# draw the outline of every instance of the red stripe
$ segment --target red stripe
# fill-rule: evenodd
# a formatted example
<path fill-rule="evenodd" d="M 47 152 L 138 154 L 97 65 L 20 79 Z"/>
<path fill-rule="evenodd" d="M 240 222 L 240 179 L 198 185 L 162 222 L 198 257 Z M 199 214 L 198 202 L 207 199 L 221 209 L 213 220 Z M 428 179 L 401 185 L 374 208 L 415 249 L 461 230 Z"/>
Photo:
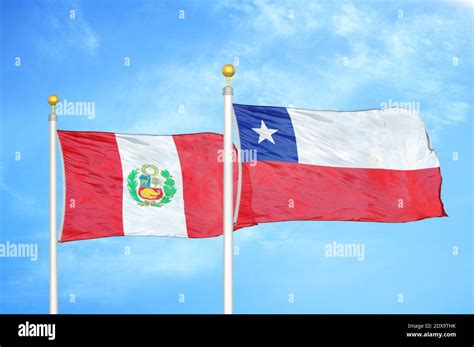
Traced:
<path fill-rule="evenodd" d="M 179 135 L 172 136 L 178 150 L 183 180 L 183 189 L 185 212 L 188 236 L 194 238 L 212 237 L 222 235 L 223 223 L 223 165 L 220 154 L 223 146 L 223 135 L 210 133 Z M 255 224 L 250 212 L 248 209 L 249 205 L 244 203 L 240 210 L 239 217 L 239 222 L 235 229 Z M 237 185 L 237 164 L 234 164 L 234 197 L 236 197 Z M 248 197 L 249 193 L 245 190 L 243 196 Z M 247 183 L 246 189 L 251 188 Z"/>
<path fill-rule="evenodd" d="M 433 217 L 446 216 L 440 196 L 441 183 L 442 179 L 439 168 L 433 168 L 407 171 L 378 169 L 338 168 L 291 163 L 258 161 L 257 165 L 253 167 L 246 163 L 252 187 L 252 196 L 251 207 L 257 222 L 269 222 L 299 220 L 330 220 L 386 222 L 408 222 Z"/>
<path fill-rule="evenodd" d="M 257 223 L 253 213 L 251 204 L 252 198 L 252 187 L 248 167 L 242 164 L 242 173 L 241 194 L 240 203 L 238 213 L 238 217 L 236 225 L 234 226 L 234 230 L 250 226 L 256 225 Z M 236 193 L 238 180 L 238 168 L 236 163 L 234 166 L 234 197 L 236 197 Z"/>
<path fill-rule="evenodd" d="M 122 209 L 123 182 L 121 161 L 114 133 L 84 132 L 58 131 L 64 162 L 66 194 L 64 223 L 60 242 L 115 236 L 123 236 Z"/>

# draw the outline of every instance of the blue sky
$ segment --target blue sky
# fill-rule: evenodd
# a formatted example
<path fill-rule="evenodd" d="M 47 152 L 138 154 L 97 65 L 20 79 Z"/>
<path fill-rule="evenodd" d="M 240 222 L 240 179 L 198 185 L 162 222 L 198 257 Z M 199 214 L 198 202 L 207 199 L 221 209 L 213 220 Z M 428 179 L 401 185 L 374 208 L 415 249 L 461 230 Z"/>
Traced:
<path fill-rule="evenodd" d="M 240 313 L 465 313 L 474 311 L 473 207 L 474 202 L 473 77 L 474 45 L 473 2 L 420 2 L 196 1 L 1 1 L 0 242 L 38 244 L 38 259 L 0 257 L 0 313 L 46 313 L 48 309 L 48 115 L 47 95 L 55 91 L 63 100 L 95 102 L 95 116 L 59 116 L 59 129 L 165 134 L 207 131 L 222 132 L 222 88 L 225 82 L 219 70 L 224 63 L 234 63 L 238 72 L 233 80 L 236 103 L 274 105 L 316 109 L 349 110 L 380 108 L 384 102 L 408 102 L 418 105 L 440 159 L 443 178 L 442 196 L 449 217 L 402 224 L 334 222 L 290 222 L 261 225 L 236 232 L 234 240 L 239 254 L 235 256 L 235 312 Z M 124 237 L 59 244 L 59 312 L 66 313 L 222 313 L 222 239 L 189 239 Z M 365 259 L 325 257 L 325 245 L 334 242 L 364 244 Z"/>

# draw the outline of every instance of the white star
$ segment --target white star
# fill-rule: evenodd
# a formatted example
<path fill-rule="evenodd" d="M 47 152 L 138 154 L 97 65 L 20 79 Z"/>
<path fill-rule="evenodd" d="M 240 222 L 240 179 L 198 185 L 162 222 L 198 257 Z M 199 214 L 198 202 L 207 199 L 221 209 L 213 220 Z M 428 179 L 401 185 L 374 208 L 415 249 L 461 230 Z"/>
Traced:
<path fill-rule="evenodd" d="M 261 127 L 259 128 L 252 128 L 252 130 L 253 130 L 259 134 L 259 138 L 258 143 L 260 144 L 262 141 L 267 140 L 275 144 L 274 140 L 271 135 L 275 133 L 279 130 L 275 129 L 270 129 L 268 128 L 263 120 L 261 120 Z"/>

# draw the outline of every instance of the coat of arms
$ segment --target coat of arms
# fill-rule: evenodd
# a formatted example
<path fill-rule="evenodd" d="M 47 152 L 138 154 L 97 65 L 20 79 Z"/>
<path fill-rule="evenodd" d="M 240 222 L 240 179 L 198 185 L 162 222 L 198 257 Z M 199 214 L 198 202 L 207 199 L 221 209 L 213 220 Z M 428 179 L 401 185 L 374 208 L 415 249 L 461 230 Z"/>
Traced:
<path fill-rule="evenodd" d="M 132 170 L 128 176 L 127 181 L 128 190 L 132 199 L 136 201 L 139 206 L 149 206 L 160 207 L 170 202 L 177 190 L 175 187 L 175 182 L 168 170 L 159 170 L 157 166 L 150 164 L 144 164 L 141 168 Z"/>

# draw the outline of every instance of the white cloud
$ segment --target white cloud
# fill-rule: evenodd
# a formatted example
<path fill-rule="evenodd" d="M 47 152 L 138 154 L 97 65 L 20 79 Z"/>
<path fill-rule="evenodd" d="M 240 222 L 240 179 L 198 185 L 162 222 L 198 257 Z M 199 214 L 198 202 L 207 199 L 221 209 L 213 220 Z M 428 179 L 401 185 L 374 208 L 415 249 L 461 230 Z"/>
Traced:
<path fill-rule="evenodd" d="M 387 85 L 387 89 L 408 99 L 403 101 L 421 102 L 422 110 L 431 108 L 431 119 L 437 115 L 445 120 L 434 122 L 438 128 L 465 118 L 466 108 L 456 107 L 455 116 L 447 116 L 436 104 L 437 95 L 446 91 L 445 72 L 434 69 L 432 62 L 438 63 L 444 59 L 436 49 L 435 35 L 443 39 L 442 48 L 463 46 L 456 37 L 455 23 L 436 14 L 406 14 L 405 19 L 398 19 L 395 9 L 392 18 L 367 7 L 360 8 L 353 4 L 338 5 L 334 7 L 293 2 L 246 1 L 242 2 L 224 1 L 216 4 L 217 15 L 228 15 L 231 19 L 228 35 L 230 44 L 211 50 L 203 49 L 184 70 L 179 65 L 171 64 L 144 70 L 136 86 L 126 86 L 126 94 L 130 89 L 150 101 L 140 115 L 141 122 L 134 124 L 134 131 L 185 132 L 199 125 L 203 129 L 216 129 L 214 121 L 221 111 L 220 90 L 222 86 L 222 78 L 218 72 L 222 62 L 222 57 L 239 58 L 242 67 L 237 66 L 237 74 L 234 80 L 236 102 L 302 107 L 309 108 L 340 109 L 341 105 L 358 98 L 359 91 L 374 85 Z M 337 40 L 341 40 L 345 45 L 327 51 L 319 48 L 318 41 L 327 36 L 327 30 Z M 465 92 L 463 85 L 451 83 L 451 89 L 457 89 L 457 95 Z M 186 114 L 179 114 L 178 110 L 181 103 L 186 107 Z M 294 11 L 294 20 L 288 19 L 288 11 Z M 166 97 L 170 90 L 174 91 L 172 98 Z M 370 107 L 378 107 L 381 100 L 377 101 Z M 346 57 L 349 63 L 346 67 L 342 63 Z M 310 52 L 316 52 L 314 58 L 308 57 Z M 292 52 L 293 48 L 299 50 L 298 55 Z M 273 59 L 272 54 L 276 54 L 279 59 Z M 445 64 L 451 64 L 450 56 Z M 395 99 L 390 94 L 387 98 Z"/>
<path fill-rule="evenodd" d="M 447 112 L 448 119 L 454 122 L 461 122 L 465 121 L 470 110 L 470 105 L 465 102 L 455 101 L 451 102 L 449 102 L 445 105 Z"/>
<path fill-rule="evenodd" d="M 357 9 L 352 3 L 342 5 L 340 9 L 341 13 L 333 16 L 332 18 L 332 22 L 334 29 L 334 33 L 341 36 L 348 37 L 355 34 L 361 35 L 365 35 L 369 33 L 373 23 L 373 18 L 371 12 L 362 12 Z"/>
<path fill-rule="evenodd" d="M 36 40 L 36 47 L 40 54 L 52 58 L 59 58 L 65 55 L 69 50 L 78 51 L 89 56 L 95 56 L 100 46 L 100 40 L 98 35 L 87 20 L 84 13 L 79 5 L 75 3 L 68 6 L 70 7 L 65 7 L 59 12 L 56 7 L 51 9 L 51 13 L 47 17 L 51 31 L 47 36 L 39 36 Z M 73 17 L 72 19 L 70 11 L 74 11 Z"/>
<path fill-rule="evenodd" d="M 206 131 L 222 131 L 219 125 L 217 130 L 212 115 L 221 114 L 221 91 L 225 81 L 220 72 L 220 65 L 209 60 L 197 57 L 185 67 L 173 62 L 169 64 L 143 68 L 138 74 L 138 78 L 130 84 L 125 84 L 119 87 L 118 98 L 122 98 L 130 101 L 130 107 L 135 110 L 131 124 L 125 124 L 127 132 L 138 133 L 163 134 L 171 134 L 195 132 L 197 128 Z"/>
<path fill-rule="evenodd" d="M 320 27 L 320 16 L 319 12 L 320 6 L 314 2 L 297 2 L 260 0 L 246 1 L 236 1 L 228 0 L 217 3 L 217 9 L 223 12 L 230 12 L 231 26 L 235 28 L 243 28 L 252 30 L 261 34 L 255 38 L 259 40 L 264 41 L 279 37 L 287 37 L 303 33 L 308 34 Z"/>

